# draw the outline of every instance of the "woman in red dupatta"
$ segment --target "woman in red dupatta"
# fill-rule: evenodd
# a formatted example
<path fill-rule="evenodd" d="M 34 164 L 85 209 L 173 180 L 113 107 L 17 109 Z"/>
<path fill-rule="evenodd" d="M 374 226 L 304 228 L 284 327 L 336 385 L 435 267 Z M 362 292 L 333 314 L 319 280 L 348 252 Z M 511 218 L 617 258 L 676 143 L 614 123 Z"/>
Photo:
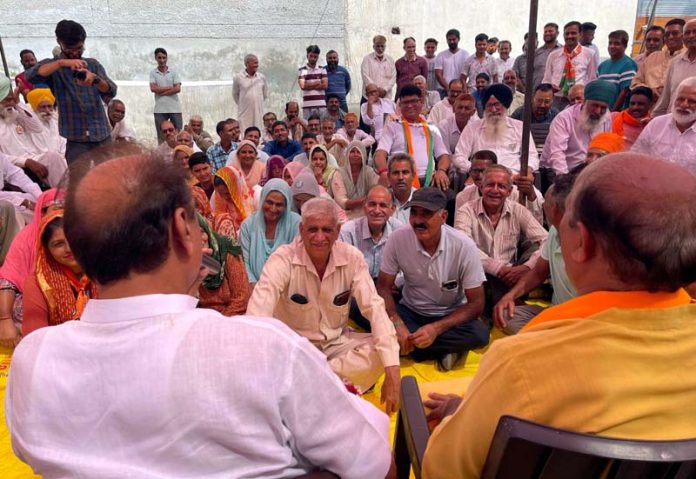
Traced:
<path fill-rule="evenodd" d="M 96 286 L 84 275 L 67 242 L 63 229 L 63 210 L 58 210 L 47 214 L 41 221 L 36 249 L 35 273 L 27 279 L 24 289 L 24 318 L 22 326 L 23 337 L 41 327 L 57 325 L 72 320 L 79 319 L 88 299 L 97 297 Z"/>

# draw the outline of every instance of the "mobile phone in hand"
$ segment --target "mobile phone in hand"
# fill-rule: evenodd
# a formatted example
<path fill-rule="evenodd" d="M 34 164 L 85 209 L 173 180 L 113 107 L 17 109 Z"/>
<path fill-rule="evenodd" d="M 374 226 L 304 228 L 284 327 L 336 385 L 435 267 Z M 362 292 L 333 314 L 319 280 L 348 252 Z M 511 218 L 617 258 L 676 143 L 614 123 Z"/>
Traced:
<path fill-rule="evenodd" d="M 210 274 L 215 275 L 219 274 L 221 270 L 221 263 L 214 258 L 208 254 L 203 254 L 202 256 L 201 267 L 207 268 Z"/>

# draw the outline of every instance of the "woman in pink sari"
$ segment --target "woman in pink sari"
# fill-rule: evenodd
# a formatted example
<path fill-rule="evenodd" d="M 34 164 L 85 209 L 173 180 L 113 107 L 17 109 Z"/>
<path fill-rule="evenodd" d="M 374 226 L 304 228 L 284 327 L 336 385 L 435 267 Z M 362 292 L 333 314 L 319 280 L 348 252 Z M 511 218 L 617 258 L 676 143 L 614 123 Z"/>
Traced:
<path fill-rule="evenodd" d="M 51 189 L 41 194 L 36 203 L 33 221 L 18 233 L 14 239 L 5 260 L 0 270 L 0 346 L 12 348 L 18 343 L 21 338 L 20 333 L 23 315 L 22 298 L 24 285 L 28 277 L 34 273 L 36 248 L 41 218 L 50 210 L 56 206 L 61 206 L 56 199 L 59 190 Z"/>

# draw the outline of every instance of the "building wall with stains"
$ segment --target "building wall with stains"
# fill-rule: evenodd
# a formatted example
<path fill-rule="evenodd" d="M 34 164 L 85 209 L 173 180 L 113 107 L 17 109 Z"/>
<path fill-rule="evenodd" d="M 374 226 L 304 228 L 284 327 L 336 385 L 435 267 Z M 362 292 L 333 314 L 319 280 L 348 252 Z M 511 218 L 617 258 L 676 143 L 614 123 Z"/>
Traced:
<path fill-rule="evenodd" d="M 154 142 L 153 96 L 148 87 L 149 72 L 156 66 L 153 53 L 156 46 L 168 50 L 170 67 L 179 71 L 183 83 L 181 97 L 185 118 L 196 113 L 203 115 L 207 130 L 214 134 L 214 124 L 221 119 L 235 116 L 236 110 L 231 93 L 233 75 L 242 70 L 244 54 L 255 53 L 260 57 L 261 71 L 268 77 L 270 97 L 266 108 L 281 116 L 285 101 L 301 98 L 296 79 L 298 67 L 304 63 L 306 45 L 319 44 L 322 62 L 326 51 L 334 49 L 352 74 L 354 90 L 349 99 L 352 109 L 357 108 L 360 87 L 360 64 L 364 55 L 371 51 L 371 37 L 379 32 L 388 38 L 387 52 L 396 59 L 403 55 L 402 42 L 406 36 L 415 36 L 422 54 L 422 42 L 430 36 L 441 41 L 439 49 L 445 48 L 445 32 L 451 28 L 459 29 L 462 36 L 461 47 L 472 52 L 474 35 L 482 32 L 512 41 L 514 55 L 521 53 L 522 38 L 528 27 L 528 3 L 509 0 L 299 0 L 272 1 L 266 0 L 146 0 L 85 0 L 81 1 L 51 0 L 33 4 L 16 0 L 0 0 L 4 16 L 0 32 L 12 77 L 21 70 L 18 53 L 23 48 L 33 49 L 39 59 L 49 57 L 55 44 L 54 29 L 58 20 L 66 18 L 81 22 L 87 31 L 86 55 L 98 59 L 119 86 L 119 96 L 127 105 L 127 120 L 145 142 Z M 538 28 L 550 20 L 562 25 L 569 20 L 592 21 L 598 25 L 597 40 L 601 52 L 606 52 L 606 34 L 617 29 L 633 30 L 637 0 L 586 0 L 581 3 L 540 2 Z"/>

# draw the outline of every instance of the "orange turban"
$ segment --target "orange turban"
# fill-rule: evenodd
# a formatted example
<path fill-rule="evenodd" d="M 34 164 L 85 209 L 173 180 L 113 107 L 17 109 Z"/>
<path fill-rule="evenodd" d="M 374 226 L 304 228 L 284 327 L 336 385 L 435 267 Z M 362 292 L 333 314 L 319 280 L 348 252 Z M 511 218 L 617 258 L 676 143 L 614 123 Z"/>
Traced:
<path fill-rule="evenodd" d="M 34 111 L 38 111 L 39 105 L 44 101 L 48 101 L 52 105 L 54 105 L 56 100 L 50 89 L 46 88 L 33 88 L 27 95 L 27 99 L 31 106 Z"/>
<path fill-rule="evenodd" d="M 624 150 L 624 141 L 623 137 L 617 134 L 609 132 L 602 132 L 593 137 L 588 146 L 588 150 L 595 148 L 603 150 L 609 153 L 616 153 Z"/>

